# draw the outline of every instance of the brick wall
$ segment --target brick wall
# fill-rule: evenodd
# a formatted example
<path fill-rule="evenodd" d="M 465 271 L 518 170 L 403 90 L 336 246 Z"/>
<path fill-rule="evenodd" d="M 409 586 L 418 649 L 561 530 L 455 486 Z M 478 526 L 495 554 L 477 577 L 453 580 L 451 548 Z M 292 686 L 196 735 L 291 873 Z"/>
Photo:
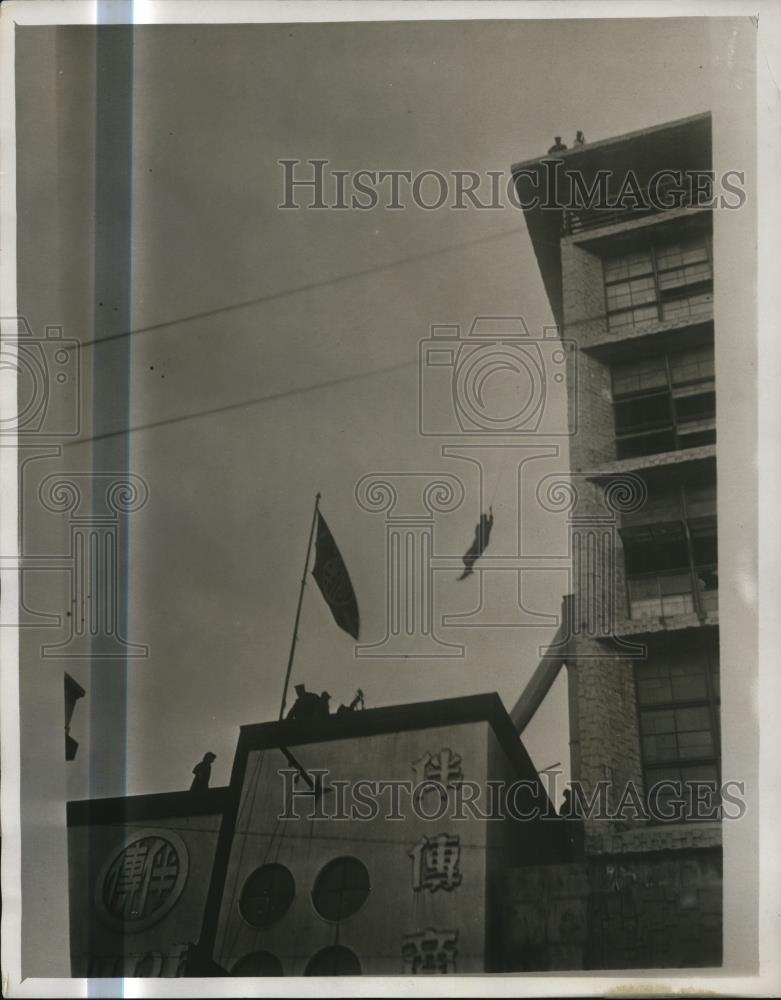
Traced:
<path fill-rule="evenodd" d="M 719 848 L 701 850 L 661 851 L 643 856 L 607 856 L 581 864 L 538 866 L 505 871 L 503 913 L 503 954 L 500 971 L 552 971 L 582 969 L 720 966 L 722 953 L 722 869 Z"/>
<path fill-rule="evenodd" d="M 573 777 L 582 782 L 589 797 L 599 781 L 609 781 L 619 795 L 627 782 L 632 781 L 642 790 L 642 774 L 636 705 L 633 661 L 613 655 L 605 655 L 605 647 L 601 642 L 579 638 L 574 641 L 573 660 L 569 676 L 575 687 L 575 707 L 577 715 L 577 767 L 573 766 Z M 593 820 L 599 826 L 604 826 L 604 821 Z M 591 823 L 587 822 L 587 830 L 591 830 Z"/>
<path fill-rule="evenodd" d="M 575 690 L 571 702 L 575 717 L 573 728 L 573 772 L 590 796 L 597 782 L 607 780 L 622 786 L 627 780 L 641 781 L 634 685 L 631 662 L 617 656 L 597 639 L 613 633 L 616 620 L 625 617 L 626 604 L 621 553 L 617 532 L 618 518 L 606 507 L 602 487 L 582 475 L 615 460 L 615 439 L 609 365 L 579 348 L 572 355 L 571 365 L 577 365 L 577 374 L 569 373 L 570 404 L 577 412 L 576 432 L 570 444 L 570 457 L 577 502 L 571 513 L 571 545 L 573 558 L 572 643 L 570 678 Z M 582 345 L 606 335 L 602 258 L 569 238 L 561 244 L 562 259 L 564 335 Z"/>
<path fill-rule="evenodd" d="M 588 938 L 586 949 L 586 968 L 719 967 L 722 960 L 722 870 L 720 849 L 699 851 L 673 851 L 648 854 L 643 857 L 609 856 L 589 863 Z"/>
<path fill-rule="evenodd" d="M 616 854 L 639 853 L 650 851 L 710 848 L 720 848 L 722 843 L 722 831 L 720 822 L 695 823 L 636 826 L 632 829 L 619 831 L 592 826 L 586 836 L 586 846 L 589 854 Z"/>
<path fill-rule="evenodd" d="M 584 347 L 593 339 L 604 337 L 607 329 L 602 257 L 569 239 L 562 239 L 561 244 L 561 255 L 563 302 L 563 318 L 565 335 Z"/>

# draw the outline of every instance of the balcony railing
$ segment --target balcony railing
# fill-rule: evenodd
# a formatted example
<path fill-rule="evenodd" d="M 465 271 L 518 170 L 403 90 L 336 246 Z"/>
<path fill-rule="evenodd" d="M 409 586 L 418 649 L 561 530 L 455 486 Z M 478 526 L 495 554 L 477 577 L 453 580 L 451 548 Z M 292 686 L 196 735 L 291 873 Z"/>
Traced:
<path fill-rule="evenodd" d="M 615 204 L 616 193 L 608 192 L 608 196 L 591 207 L 565 209 L 562 214 L 562 235 L 569 235 L 610 225 L 631 219 L 680 208 L 710 207 L 711 186 L 696 193 L 690 188 L 680 187 L 673 183 L 664 184 L 660 183 L 653 191 L 649 188 L 642 189 L 636 202 L 631 194 L 628 205 Z"/>

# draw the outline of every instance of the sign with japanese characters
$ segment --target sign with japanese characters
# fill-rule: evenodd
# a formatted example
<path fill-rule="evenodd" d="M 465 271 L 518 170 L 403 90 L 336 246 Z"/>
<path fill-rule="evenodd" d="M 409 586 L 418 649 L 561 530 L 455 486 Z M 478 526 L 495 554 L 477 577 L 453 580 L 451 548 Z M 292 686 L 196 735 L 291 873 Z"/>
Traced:
<path fill-rule="evenodd" d="M 462 878 L 459 868 L 460 856 L 460 843 L 459 836 L 442 833 L 431 838 L 422 837 L 409 853 L 413 863 L 413 887 L 415 891 L 428 890 L 433 893 L 440 889 L 450 891 L 460 885 Z"/>
<path fill-rule="evenodd" d="M 128 834 L 123 845 L 109 856 L 98 877 L 95 893 L 96 908 L 101 920 L 113 929 L 129 934 L 143 930 L 161 920 L 176 904 L 185 886 L 189 864 L 187 848 L 181 836 L 169 830 L 140 829 Z"/>
<path fill-rule="evenodd" d="M 437 782 L 446 787 L 453 787 L 464 781 L 461 756 L 449 748 L 445 747 L 434 754 L 427 752 L 419 759 L 412 763 L 412 768 L 418 782 L 432 781 Z"/>
<path fill-rule="evenodd" d="M 405 935 L 402 944 L 402 954 L 407 975 L 433 975 L 453 973 L 456 971 L 458 930 L 438 930 L 431 927 L 424 930 Z"/>

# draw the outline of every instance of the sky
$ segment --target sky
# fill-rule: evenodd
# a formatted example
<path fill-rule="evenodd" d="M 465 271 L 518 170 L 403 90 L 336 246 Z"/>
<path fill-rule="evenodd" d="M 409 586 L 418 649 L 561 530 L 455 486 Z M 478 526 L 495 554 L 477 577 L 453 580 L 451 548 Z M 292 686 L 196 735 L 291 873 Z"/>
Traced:
<path fill-rule="evenodd" d="M 54 98 L 59 116 L 26 125 L 33 155 L 20 185 L 22 197 L 57 210 L 60 244 L 49 247 L 45 221 L 31 222 L 19 251 L 22 279 L 37 289 L 30 310 L 41 323 L 46 302 L 59 304 L 66 334 L 81 338 L 87 418 L 81 439 L 64 449 L 68 467 L 128 469 L 146 481 L 150 500 L 128 519 L 127 637 L 148 646 L 149 656 L 122 664 L 69 661 L 66 669 L 87 689 L 71 726 L 81 750 L 68 769 L 68 799 L 187 788 L 193 766 L 207 749 L 216 753 L 212 785 L 227 783 L 239 725 L 277 718 L 315 492 L 352 577 L 361 613 L 361 643 L 382 640 L 386 613 L 385 524 L 355 501 L 355 484 L 369 473 L 450 473 L 464 485 L 462 506 L 435 519 L 435 555 L 457 556 L 469 546 L 482 503 L 474 462 L 441 453 L 460 439 L 422 436 L 418 427 L 418 350 L 433 324 L 469 325 L 476 316 L 521 316 L 536 339 L 553 321 L 521 213 L 516 210 L 284 211 L 280 159 L 327 159 L 331 169 L 472 170 L 481 175 L 544 154 L 556 135 L 596 140 L 709 110 L 715 66 L 704 21 L 404 23 L 145 27 L 134 32 L 131 126 L 109 107 L 105 127 L 129 148 L 132 200 L 117 209 L 117 258 L 92 259 L 87 207 L 95 185 L 92 29 L 64 29 L 55 41 L 29 43 L 26 61 L 17 62 L 19 98 L 31 108 Z M 535 667 L 553 627 L 489 627 L 520 618 L 511 573 L 494 574 L 488 627 L 438 627 L 442 641 L 464 645 L 462 658 L 355 658 L 352 640 L 336 627 L 310 576 L 291 682 L 332 693 L 334 707 L 362 688 L 367 708 L 496 690 L 509 711 Z M 564 591 L 565 522 L 533 501 L 538 478 L 567 468 L 564 393 L 550 382 L 545 429 L 532 443 L 552 453 L 526 466 L 518 483 L 518 448 L 483 451 L 484 500 L 495 507 L 490 554 L 514 554 L 521 517 L 524 551 L 552 557 L 550 571 L 524 575 L 524 607 L 555 617 Z M 537 768 L 568 761 L 566 686 L 561 676 L 523 737 Z M 479 605 L 480 576 L 458 583 L 451 568 L 436 572 L 435 615 L 466 615 Z M 127 406 L 103 405 L 117 383 Z M 513 391 L 500 373 L 492 391 Z M 112 157 L 99 166 L 110 187 Z"/>

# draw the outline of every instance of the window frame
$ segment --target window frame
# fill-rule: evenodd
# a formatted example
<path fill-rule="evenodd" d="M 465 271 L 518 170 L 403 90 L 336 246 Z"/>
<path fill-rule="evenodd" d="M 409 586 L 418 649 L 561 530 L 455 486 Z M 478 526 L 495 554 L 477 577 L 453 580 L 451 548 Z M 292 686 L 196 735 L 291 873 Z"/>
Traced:
<path fill-rule="evenodd" d="M 657 369 L 665 374 L 665 385 L 634 391 L 617 392 L 615 386 L 617 365 L 611 365 L 611 395 L 617 458 L 639 457 L 698 446 L 687 439 L 694 435 L 712 434 L 715 443 L 716 423 L 715 369 L 715 354 L 712 343 L 699 346 L 708 348 L 713 362 L 713 375 L 698 375 L 683 381 L 674 379 L 676 355 L 684 355 L 700 348 L 684 348 L 672 351 L 666 350 L 648 356 L 648 360 L 660 360 L 664 363 Z M 619 409 L 623 404 L 645 400 L 666 399 L 668 418 L 664 424 L 660 419 L 646 426 L 641 424 L 631 425 L 628 431 L 619 427 Z M 676 400 L 699 398 L 704 399 L 713 396 L 713 415 L 687 420 L 681 420 Z M 650 439 L 667 440 L 671 442 L 670 446 L 654 450 L 631 451 L 627 454 L 620 454 L 633 442 L 641 443 Z"/>
<path fill-rule="evenodd" d="M 339 942 L 322 947 L 310 957 L 305 967 L 304 976 L 328 976 L 363 975 L 362 963 L 356 952 Z M 353 971 L 344 971 L 343 968 L 335 972 L 322 972 L 318 967 L 333 957 L 339 961 L 344 958 L 351 966 Z"/>
<path fill-rule="evenodd" d="M 244 880 L 237 901 L 239 914 L 246 925 L 257 931 L 268 929 L 280 921 L 287 913 L 295 900 L 297 887 L 294 875 L 287 866 L 279 862 L 266 862 L 251 870 Z M 269 906 L 270 914 L 261 922 L 252 918 L 249 909 L 249 901 L 259 897 L 257 883 L 264 878 L 269 879 L 277 878 L 277 884 L 272 887 L 278 892 L 276 896 L 269 896 L 272 905 Z M 278 889 L 284 885 L 286 891 L 280 895 Z"/>
<path fill-rule="evenodd" d="M 677 510 L 668 510 L 664 520 L 652 520 L 645 523 L 637 522 L 621 527 L 619 531 L 622 540 L 624 577 L 629 620 L 640 621 L 644 618 L 665 618 L 674 616 L 675 612 L 665 614 L 661 580 L 687 574 L 689 581 L 689 590 L 674 593 L 690 595 L 692 605 L 691 611 L 676 612 L 679 614 L 696 614 L 701 618 L 718 609 L 718 536 L 716 515 L 690 511 L 690 500 L 685 482 L 678 482 L 677 487 Z M 629 550 L 647 545 L 656 546 L 653 529 L 657 526 L 679 524 L 685 546 L 685 558 L 680 565 L 671 565 L 656 569 L 630 572 L 627 567 Z M 656 579 L 659 605 L 659 615 L 633 615 L 632 585 L 635 581 Z M 695 541 L 702 540 L 715 542 L 714 559 L 705 561 L 698 557 L 695 550 Z M 710 497 L 706 493 L 704 497 L 695 495 L 694 504 L 710 506 Z M 716 587 L 708 587 L 705 574 L 714 574 Z M 638 540 L 643 528 L 650 539 L 646 542 Z M 713 505 L 717 499 L 717 484 L 713 480 Z M 713 599 L 707 595 L 716 594 L 716 608 L 712 607 Z M 706 585 L 700 588 L 699 580 Z"/>
<path fill-rule="evenodd" d="M 367 866 L 361 859 L 351 855 L 341 855 L 327 861 L 317 873 L 311 891 L 312 906 L 320 918 L 330 923 L 338 924 L 352 917 L 362 909 L 370 899 L 372 891 L 372 880 Z M 345 871 L 347 863 L 365 877 L 366 887 L 360 891 L 364 893 L 357 906 L 343 912 L 344 901 L 346 894 L 357 892 L 356 888 L 345 884 Z M 339 904 L 335 917 L 322 910 L 323 894 L 329 898 L 338 897 Z M 333 871 L 338 871 L 340 876 L 338 887 L 329 886 L 324 890 L 323 879 L 330 878 Z M 318 894 L 321 898 L 318 905 Z"/>
<path fill-rule="evenodd" d="M 608 332 L 630 328 L 638 329 L 682 317 L 690 318 L 708 314 L 712 311 L 713 295 L 713 252 L 711 235 L 705 232 L 695 234 L 695 239 L 701 239 L 705 261 L 685 262 L 675 266 L 660 266 L 660 256 L 672 247 L 681 244 L 680 240 L 648 244 L 640 249 L 630 250 L 626 253 L 605 255 L 602 260 L 603 296 Z M 645 278 L 652 278 L 654 295 L 652 299 L 615 308 L 610 305 L 609 290 Z M 649 271 L 632 276 L 627 268 L 627 276 L 608 277 L 608 262 L 621 257 L 628 258 L 637 253 L 647 253 L 651 259 Z M 696 267 L 707 262 L 709 274 L 692 281 L 684 280 L 672 286 L 663 287 L 664 275 L 670 275 L 676 271 L 685 272 L 687 267 Z M 686 311 L 681 311 L 680 317 L 665 316 L 665 305 L 689 303 Z M 655 309 L 655 316 L 636 321 L 634 314 L 635 310 L 648 310 L 652 305 Z M 692 310 L 692 300 L 703 295 L 710 296 L 705 302 L 710 308 Z M 618 323 L 616 317 L 626 316 L 629 321 Z M 627 291 L 631 299 L 631 288 Z"/>
<path fill-rule="evenodd" d="M 270 977 L 279 976 L 284 976 L 284 968 L 281 959 L 274 953 L 266 949 L 258 949 L 244 955 L 235 962 L 231 967 L 230 975 L 237 977 L 248 976 L 259 977 L 266 976 Z M 256 969 L 248 972 L 246 966 L 253 959 L 257 962 L 260 958 L 264 959 L 269 964 L 274 966 L 274 971 L 259 972 Z M 242 964 L 246 967 L 241 968 Z"/>
<path fill-rule="evenodd" d="M 676 699 L 672 695 L 672 683 L 670 700 L 649 704 L 641 699 L 640 684 L 642 668 L 650 665 L 650 661 L 637 664 L 634 671 L 635 699 L 641 769 L 646 797 L 650 789 L 649 772 L 666 768 L 677 768 L 681 770 L 688 768 L 715 767 L 717 790 L 721 785 L 722 772 L 721 761 L 721 704 L 720 691 L 715 691 L 714 676 L 720 680 L 719 646 L 717 636 L 715 640 L 701 644 L 694 642 L 687 643 L 679 650 L 686 656 L 688 651 L 693 658 L 699 658 L 705 682 L 705 697 Z M 671 711 L 700 708 L 707 709 L 713 752 L 699 757 L 683 758 L 679 756 L 649 760 L 644 747 L 642 718 L 644 712 Z M 656 646 L 655 654 L 665 666 L 669 665 L 669 645 Z"/>

